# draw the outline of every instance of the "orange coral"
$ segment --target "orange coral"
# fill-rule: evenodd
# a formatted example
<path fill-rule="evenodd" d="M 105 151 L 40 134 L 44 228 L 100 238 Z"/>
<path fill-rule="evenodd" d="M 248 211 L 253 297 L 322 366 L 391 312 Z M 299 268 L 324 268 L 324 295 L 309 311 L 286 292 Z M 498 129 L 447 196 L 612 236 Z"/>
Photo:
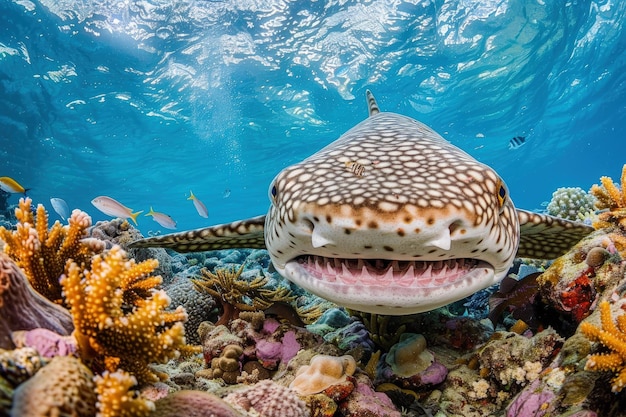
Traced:
<path fill-rule="evenodd" d="M 599 209 L 606 209 L 613 210 L 626 208 L 626 163 L 623 167 L 620 181 L 621 183 L 621 191 L 610 177 L 604 176 L 600 178 L 602 186 L 595 184 L 592 186 L 590 192 L 597 198 L 596 207 Z"/>
<path fill-rule="evenodd" d="M 104 248 L 103 244 L 85 239 L 88 235 L 87 229 L 91 226 L 91 217 L 81 210 L 74 210 L 68 220 L 68 225 L 63 226 L 58 220 L 48 229 L 48 215 L 43 205 L 38 204 L 35 217 L 31 209 L 32 200 L 28 198 L 21 198 L 15 213 L 18 220 L 17 228 L 12 232 L 0 226 L 0 238 L 5 242 L 4 250 L 17 264 L 25 273 L 34 289 L 50 300 L 58 304 L 63 304 L 62 289 L 59 283 L 59 277 L 63 274 L 66 262 L 70 259 L 80 264 L 87 263 L 93 255 Z"/>
<path fill-rule="evenodd" d="M 105 372 L 101 375 L 95 376 L 96 390 L 98 397 L 98 412 L 97 417 L 143 417 L 149 415 L 155 408 L 154 403 L 146 399 L 139 397 L 136 393 L 130 392 L 131 388 L 137 384 L 137 380 L 131 375 L 123 371 L 117 371 L 115 372 Z"/>
<path fill-rule="evenodd" d="M 581 323 L 580 328 L 581 333 L 591 340 L 599 342 L 611 351 L 607 353 L 601 353 L 589 355 L 585 366 L 585 370 L 603 371 L 608 370 L 616 374 L 612 381 L 612 392 L 620 392 L 626 385 L 626 315 L 621 315 L 617 317 L 617 326 L 613 321 L 611 316 L 610 305 L 607 301 L 602 301 L 599 306 L 600 312 L 602 329 L 590 323 L 586 322 Z"/>
<path fill-rule="evenodd" d="M 94 256 L 89 271 L 72 261 L 61 281 L 74 321 L 76 336 L 83 359 L 90 359 L 95 367 L 112 372 L 120 368 L 131 372 L 141 383 L 159 380 L 157 374 L 149 368 L 149 363 L 163 363 L 178 356 L 180 352 L 190 352 L 194 350 L 185 344 L 183 323 L 188 316 L 180 305 L 175 311 L 163 311 L 171 302 L 166 292 L 154 289 L 161 281 L 161 277 L 149 276 L 158 265 L 158 261 L 152 259 L 139 263 L 128 259 L 126 253 L 118 246 L 114 246 L 108 253 Z"/>

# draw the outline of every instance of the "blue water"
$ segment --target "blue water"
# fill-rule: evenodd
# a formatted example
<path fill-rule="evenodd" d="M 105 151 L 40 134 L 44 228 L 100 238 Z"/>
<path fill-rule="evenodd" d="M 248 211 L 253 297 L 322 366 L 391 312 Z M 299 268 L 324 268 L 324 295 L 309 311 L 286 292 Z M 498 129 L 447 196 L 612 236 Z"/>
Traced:
<path fill-rule="evenodd" d="M 276 173 L 327 144 L 367 116 L 364 91 L 371 88 L 383 110 L 405 114 L 429 124 L 445 138 L 496 169 L 504 177 L 516 206 L 535 210 L 560 186 L 590 187 L 602 174 L 618 178 L 626 158 L 626 1 L 506 0 L 321 2 L 244 0 L 164 1 L 44 1 L 16 0 L 0 2 L 0 176 L 10 176 L 31 189 L 30 197 L 49 206 L 49 197 L 62 197 L 73 208 L 82 208 L 97 220 L 108 219 L 89 203 L 96 195 L 109 195 L 136 210 L 153 209 L 171 214 L 181 231 L 265 213 L 268 206 L 267 187 Z M 209 219 L 200 218 L 186 197 L 191 189 L 209 207 Z M 139 218 L 142 232 L 163 230 L 147 216 Z M 510 138 L 522 135 L 528 142 L 517 150 L 507 149 Z"/>

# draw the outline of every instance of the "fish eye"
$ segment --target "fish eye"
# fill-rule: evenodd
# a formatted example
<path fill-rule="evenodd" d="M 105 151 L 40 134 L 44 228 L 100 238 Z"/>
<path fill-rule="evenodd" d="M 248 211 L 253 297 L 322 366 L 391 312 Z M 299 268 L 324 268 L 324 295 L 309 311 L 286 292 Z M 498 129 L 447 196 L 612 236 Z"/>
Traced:
<path fill-rule="evenodd" d="M 505 204 L 508 196 L 508 192 L 502 180 L 498 180 L 497 187 L 497 197 L 500 211 L 501 211 Z"/>
<path fill-rule="evenodd" d="M 276 199 L 277 193 L 277 189 L 275 185 L 273 183 L 270 189 L 270 200 L 274 201 Z"/>

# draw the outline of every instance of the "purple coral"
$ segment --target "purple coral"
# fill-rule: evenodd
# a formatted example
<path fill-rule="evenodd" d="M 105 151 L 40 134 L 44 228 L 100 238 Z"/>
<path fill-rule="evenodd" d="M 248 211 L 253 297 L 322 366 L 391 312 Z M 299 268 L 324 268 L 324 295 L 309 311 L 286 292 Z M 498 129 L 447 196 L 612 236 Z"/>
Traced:
<path fill-rule="evenodd" d="M 47 358 L 51 358 L 57 356 L 65 356 L 73 354 L 77 351 L 77 344 L 74 338 L 70 336 L 62 336 L 55 332 L 42 328 L 39 328 L 30 330 L 13 332 L 12 338 L 17 347 L 30 347 L 36 349 L 40 355 Z"/>
<path fill-rule="evenodd" d="M 351 416 L 374 417 L 400 417 L 401 413 L 396 409 L 389 397 L 385 394 L 373 390 L 367 377 L 362 374 L 356 377 L 355 382 L 356 387 L 348 397 L 338 405 L 342 415 Z"/>
<path fill-rule="evenodd" d="M 62 307 L 53 303 L 34 291 L 24 274 L 8 255 L 0 252 L 0 348 L 11 349 L 14 345 L 10 336 L 13 331 L 24 330 L 30 330 L 36 328 L 45 328 L 63 335 L 69 335 L 74 327 L 70 313 Z"/>
<path fill-rule="evenodd" d="M 544 389 L 545 390 L 540 390 L 540 379 L 537 379 L 524 389 L 510 404 L 507 409 L 506 417 L 528 416 L 537 417 L 542 417 L 551 411 L 551 407 L 544 406 L 551 403 L 555 399 L 556 395 L 553 391 Z"/>

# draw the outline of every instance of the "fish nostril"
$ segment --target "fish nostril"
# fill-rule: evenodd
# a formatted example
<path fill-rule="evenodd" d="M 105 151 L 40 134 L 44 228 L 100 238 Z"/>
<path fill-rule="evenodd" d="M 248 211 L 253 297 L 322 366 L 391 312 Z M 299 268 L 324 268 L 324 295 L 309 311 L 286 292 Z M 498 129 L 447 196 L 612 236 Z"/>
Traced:
<path fill-rule="evenodd" d="M 454 233 L 462 227 L 461 221 L 457 221 L 459 220 L 452 222 L 448 227 L 451 237 Z"/>
<path fill-rule="evenodd" d="M 310 232 L 313 232 L 314 228 L 314 224 L 311 220 L 307 219 L 302 219 L 302 223 L 306 229 L 307 228 Z"/>

